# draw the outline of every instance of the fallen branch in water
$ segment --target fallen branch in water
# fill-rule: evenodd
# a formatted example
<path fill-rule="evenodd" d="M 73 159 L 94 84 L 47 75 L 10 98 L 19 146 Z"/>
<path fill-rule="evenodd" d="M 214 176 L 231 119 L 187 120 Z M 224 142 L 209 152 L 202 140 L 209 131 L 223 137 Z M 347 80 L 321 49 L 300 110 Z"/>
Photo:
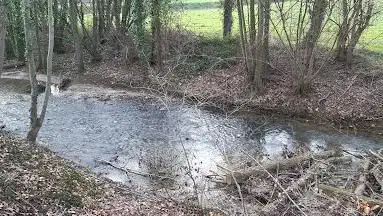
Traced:
<path fill-rule="evenodd" d="M 139 175 L 145 177 L 153 178 L 157 178 L 161 180 L 167 179 L 171 180 L 175 180 L 173 178 L 165 176 L 161 176 L 150 173 L 146 173 L 129 169 L 128 168 L 124 168 L 117 166 L 112 163 L 108 161 L 102 160 L 101 160 L 96 161 L 102 164 L 107 165 L 108 165 L 116 169 L 126 173 L 126 174 L 131 173 L 137 175 Z"/>

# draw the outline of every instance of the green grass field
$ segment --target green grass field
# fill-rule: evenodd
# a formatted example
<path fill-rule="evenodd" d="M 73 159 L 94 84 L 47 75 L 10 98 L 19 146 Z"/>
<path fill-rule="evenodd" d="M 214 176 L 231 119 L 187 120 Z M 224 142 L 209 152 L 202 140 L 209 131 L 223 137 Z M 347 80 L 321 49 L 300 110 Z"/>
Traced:
<path fill-rule="evenodd" d="M 219 0 L 183 0 L 183 10 L 180 21 L 184 27 L 200 35 L 211 38 L 222 37 L 222 10 L 219 6 Z M 374 17 L 369 28 L 363 34 L 359 44 L 361 48 L 365 48 L 371 51 L 383 53 L 383 12 Z M 235 10 L 233 13 L 234 18 L 233 29 L 233 34 L 237 34 L 238 31 L 237 14 Z M 335 33 L 335 31 L 329 30 L 327 35 L 324 35 L 323 43 L 327 43 L 329 37 L 332 37 Z M 383 0 L 379 0 L 377 7 L 382 9 Z M 196 7 L 196 5 L 200 5 L 200 7 Z"/>

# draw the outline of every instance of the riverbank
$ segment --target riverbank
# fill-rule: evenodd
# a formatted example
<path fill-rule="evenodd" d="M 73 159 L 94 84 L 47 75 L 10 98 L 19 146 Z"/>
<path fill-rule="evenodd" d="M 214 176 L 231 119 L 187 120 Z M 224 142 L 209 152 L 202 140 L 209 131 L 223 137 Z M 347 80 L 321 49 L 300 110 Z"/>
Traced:
<path fill-rule="evenodd" d="M 131 191 L 127 188 L 102 178 L 98 178 L 93 174 L 82 168 L 77 167 L 72 163 L 57 156 L 48 150 L 37 147 L 29 146 L 23 139 L 15 137 L 7 133 L 0 132 L 0 165 L 1 169 L 0 176 L 0 215 L 112 215 L 189 215 L 192 210 L 181 206 L 176 203 L 165 200 L 158 197 Z"/>
<path fill-rule="evenodd" d="M 169 66 L 165 68 L 163 73 L 158 73 L 136 64 L 126 66 L 121 58 L 106 58 L 100 63 L 87 65 L 87 70 L 80 82 L 84 82 L 109 87 L 150 92 L 165 97 L 174 97 L 188 100 L 198 105 L 218 108 L 226 113 L 243 112 L 272 116 L 288 117 L 315 124 L 327 125 L 332 128 L 349 130 L 355 132 L 362 131 L 373 135 L 382 136 L 383 126 L 383 68 L 378 60 L 373 60 L 358 56 L 351 70 L 337 62 L 328 62 L 314 79 L 310 90 L 304 95 L 298 95 L 294 93 L 294 79 L 288 69 L 288 63 L 270 71 L 265 80 L 265 91 L 256 95 L 248 92 L 243 64 L 236 63 L 224 68 L 212 68 L 196 74 L 174 70 Z M 60 66 L 62 71 L 72 71 L 66 75 L 72 77 L 76 67 L 72 64 L 71 55 L 60 56 L 58 62 L 67 62 Z M 288 62 L 288 58 L 281 60 L 282 56 L 275 62 Z M 149 79 L 145 79 L 144 74 L 149 73 Z"/>

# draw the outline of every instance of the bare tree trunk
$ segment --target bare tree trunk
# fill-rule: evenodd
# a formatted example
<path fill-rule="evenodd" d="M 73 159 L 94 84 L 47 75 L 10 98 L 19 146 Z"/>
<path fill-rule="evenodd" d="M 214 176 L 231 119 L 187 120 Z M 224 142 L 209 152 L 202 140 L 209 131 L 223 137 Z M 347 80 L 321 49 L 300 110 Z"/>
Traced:
<path fill-rule="evenodd" d="M 6 5 L 5 1 L 0 1 L 0 19 L 2 20 L 0 23 L 0 75 L 1 75 L 3 68 L 5 56 L 6 37 L 7 29 L 7 16 Z"/>
<path fill-rule="evenodd" d="M 254 79 L 254 75 L 253 70 L 254 70 L 252 58 L 251 54 L 249 50 L 249 46 L 247 36 L 245 17 L 244 11 L 243 0 L 237 0 L 237 10 L 238 14 L 239 28 L 241 44 L 242 52 L 245 62 L 247 75 L 248 83 L 252 83 Z"/>
<path fill-rule="evenodd" d="M 77 4 L 76 6 L 77 2 L 76 0 L 69 0 L 69 4 L 70 20 L 72 28 L 72 31 L 75 49 L 75 58 L 77 61 L 77 71 L 80 75 L 81 74 L 85 72 L 85 69 L 83 57 L 83 51 L 82 36 L 78 28 L 78 18 L 76 10 Z"/>
<path fill-rule="evenodd" d="M 113 17 L 114 23 L 116 30 L 118 33 L 121 32 L 121 22 L 120 18 L 121 12 L 121 0 L 114 0 L 113 3 Z"/>
<path fill-rule="evenodd" d="M 64 41 L 64 37 L 65 29 L 67 26 L 67 20 L 66 22 L 67 14 L 67 0 L 55 0 L 54 9 L 54 14 L 56 14 L 55 21 L 55 38 L 54 45 L 55 43 L 54 51 L 57 53 L 63 53 L 65 52 Z"/>
<path fill-rule="evenodd" d="M 232 17 L 233 5 L 234 4 L 233 0 L 224 0 L 224 4 L 223 7 L 224 11 L 223 26 L 223 38 L 225 38 L 230 37 L 232 32 L 233 16 Z"/>
<path fill-rule="evenodd" d="M 313 53 L 314 48 L 316 45 L 322 32 L 323 22 L 325 18 L 326 9 L 328 4 L 328 0 L 315 0 L 313 4 L 312 13 L 311 11 L 310 27 L 306 34 L 305 39 L 303 40 L 305 44 L 304 45 L 306 50 L 305 61 L 306 66 L 308 67 L 311 61 L 311 60 Z"/>
<path fill-rule="evenodd" d="M 122 25 L 121 30 L 122 32 L 120 33 L 125 33 L 128 29 L 130 26 L 129 19 L 130 21 L 130 16 L 132 5 L 132 0 L 125 0 L 124 3 L 122 10 L 122 16 L 121 25 Z"/>
<path fill-rule="evenodd" d="M 35 143 L 37 135 L 36 128 L 40 128 L 37 111 L 37 105 L 38 93 L 37 89 L 36 68 L 33 49 L 34 47 L 34 36 L 35 32 L 33 29 L 33 25 L 31 21 L 32 16 L 31 15 L 31 11 L 32 9 L 31 4 L 31 0 L 24 0 L 24 20 L 26 51 L 26 56 L 28 63 L 28 67 L 31 89 L 31 97 L 30 120 L 30 126 L 27 138 L 31 143 Z"/>
<path fill-rule="evenodd" d="M 256 34 L 256 22 L 255 5 L 255 0 L 250 0 L 249 10 L 249 14 L 250 18 L 249 25 L 250 43 L 253 46 L 255 44 Z"/>
<path fill-rule="evenodd" d="M 44 121 L 48 105 L 49 98 L 51 93 L 51 88 L 50 88 L 52 81 L 51 82 L 52 72 L 53 51 L 54 45 L 54 26 L 53 7 L 52 0 L 48 0 L 48 48 L 46 61 L 47 67 L 46 65 L 47 72 L 47 76 L 45 92 L 45 96 L 42 108 L 39 119 L 41 126 Z"/>
<path fill-rule="evenodd" d="M 97 44 L 100 40 L 99 35 L 99 29 L 98 19 L 99 15 L 98 12 L 99 12 L 97 8 L 96 1 L 98 0 L 92 0 L 92 36 L 93 40 L 97 42 Z"/>
<path fill-rule="evenodd" d="M 44 121 L 48 105 L 50 94 L 50 90 L 52 70 L 52 63 L 54 43 L 54 25 L 53 8 L 53 4 L 52 0 L 48 0 L 48 20 L 49 36 L 47 60 L 47 77 L 44 100 L 41 112 L 39 118 L 37 109 L 38 103 L 38 94 L 36 72 L 36 68 L 34 59 L 33 48 L 33 43 L 34 39 L 33 36 L 34 32 L 32 28 L 31 21 L 31 4 L 30 0 L 24 0 L 24 25 L 25 31 L 26 49 L 31 87 L 31 102 L 30 117 L 31 121 L 30 124 L 30 128 L 27 135 L 27 139 L 31 144 L 35 144 L 37 137 L 39 131 Z"/>
<path fill-rule="evenodd" d="M 255 86 L 258 91 L 262 91 L 263 87 L 263 75 L 265 68 L 265 58 L 266 56 L 264 51 L 265 47 L 264 39 L 266 35 L 265 34 L 265 28 L 266 26 L 265 21 L 266 21 L 265 17 L 266 11 L 265 12 L 265 7 L 268 1 L 266 0 L 259 0 L 258 3 L 258 33 L 256 37 L 257 41 L 256 43 L 257 45 L 256 64 L 255 73 L 254 78 L 255 76 L 254 82 Z"/>
<path fill-rule="evenodd" d="M 105 11 L 104 9 L 105 5 L 105 1 L 103 0 L 97 0 L 98 19 L 98 29 L 99 33 L 98 34 L 100 38 L 102 38 L 104 37 L 105 23 L 105 18 L 104 20 L 105 15 Z"/>
<path fill-rule="evenodd" d="M 107 29 L 111 29 L 112 25 L 112 6 L 111 8 L 113 0 L 105 0 L 106 2 L 105 12 L 106 26 Z"/>
<path fill-rule="evenodd" d="M 346 53 L 347 53 L 346 49 L 347 38 L 349 26 L 348 19 L 349 15 L 348 2 L 347 0 L 342 0 L 341 6 L 342 10 L 342 12 L 341 16 L 343 17 L 343 21 L 340 23 L 337 41 L 336 54 L 336 59 L 339 61 L 345 61 L 346 59 Z"/>
<path fill-rule="evenodd" d="M 374 0 L 356 0 L 352 1 L 342 0 L 341 4 L 342 12 L 341 22 L 339 25 L 338 38 L 337 36 L 336 59 L 339 61 L 345 61 L 349 67 L 351 67 L 352 59 L 355 48 L 361 36 L 364 31 L 368 26 L 373 15 L 374 4 Z"/>
<path fill-rule="evenodd" d="M 304 50 L 303 65 L 297 69 L 298 71 L 298 78 L 296 88 L 296 92 L 299 94 L 304 94 L 309 87 L 311 80 L 311 75 L 313 74 L 314 50 L 322 32 L 323 22 L 325 18 L 326 13 L 326 9 L 328 5 L 328 0 L 314 0 L 313 5 L 311 9 L 310 26 L 303 40 L 303 44 L 299 47 Z M 299 65 L 301 63 L 296 63 Z"/>
<path fill-rule="evenodd" d="M 161 71 L 162 69 L 162 47 L 161 30 L 162 26 L 161 19 L 161 0 L 152 0 L 152 48 L 151 59 L 151 63 L 157 65 L 159 70 Z"/>

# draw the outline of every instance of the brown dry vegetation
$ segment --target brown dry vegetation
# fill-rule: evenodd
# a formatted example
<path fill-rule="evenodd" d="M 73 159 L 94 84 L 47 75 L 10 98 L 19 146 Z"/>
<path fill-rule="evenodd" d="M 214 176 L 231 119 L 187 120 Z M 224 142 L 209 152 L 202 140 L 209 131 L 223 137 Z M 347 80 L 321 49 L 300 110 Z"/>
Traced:
<path fill-rule="evenodd" d="M 154 198 L 149 195 L 143 194 L 136 194 L 126 188 L 105 179 L 101 179 L 83 169 L 76 167 L 71 163 L 57 156 L 53 153 L 47 150 L 28 145 L 24 140 L 2 132 L 1 131 L 0 138 L 0 215 L 181 215 L 198 214 L 200 210 L 192 208 L 185 208 L 173 202 L 162 200 L 158 197 Z"/>

